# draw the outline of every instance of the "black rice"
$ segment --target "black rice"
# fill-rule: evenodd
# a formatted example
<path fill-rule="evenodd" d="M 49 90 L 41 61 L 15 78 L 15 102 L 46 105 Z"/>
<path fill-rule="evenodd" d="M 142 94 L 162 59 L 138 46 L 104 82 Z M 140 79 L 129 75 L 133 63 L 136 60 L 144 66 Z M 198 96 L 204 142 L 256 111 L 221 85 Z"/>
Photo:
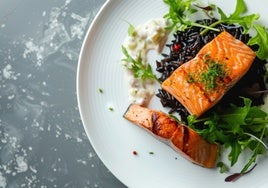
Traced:
<path fill-rule="evenodd" d="M 159 61 L 156 61 L 157 70 L 161 75 L 159 79 L 161 81 L 166 80 L 179 66 L 195 57 L 202 47 L 216 37 L 220 32 L 210 30 L 205 35 L 200 35 L 200 32 L 204 29 L 197 27 L 192 27 L 183 31 L 179 31 L 174 34 L 174 38 L 171 43 L 166 45 L 169 49 L 169 53 L 162 54 L 163 58 Z M 254 92 L 258 91 L 265 90 L 266 86 L 264 79 L 266 71 L 265 65 L 267 62 L 256 57 L 250 69 L 247 73 L 233 88 L 229 90 L 223 98 L 217 105 L 225 106 L 225 105 L 230 103 L 238 105 L 242 105 L 243 101 L 239 100 L 239 96 L 243 96 L 251 99 L 254 105 L 260 105 L 264 103 L 263 98 L 263 94 L 258 95 Z M 169 114 L 170 113 L 178 112 L 182 120 L 186 122 L 186 119 L 189 114 L 182 104 L 178 101 L 171 95 L 164 90 L 160 88 L 156 95 L 160 100 L 163 106 L 170 108 Z M 233 35 L 237 39 L 241 40 L 242 42 L 247 43 L 250 38 L 249 34 L 243 34 L 244 30 L 241 26 L 226 24 L 221 24 L 216 27 L 221 31 L 226 31 Z M 209 25 L 216 21 L 215 19 L 203 19 L 196 22 Z M 257 50 L 257 46 L 250 46 L 253 50 Z"/>

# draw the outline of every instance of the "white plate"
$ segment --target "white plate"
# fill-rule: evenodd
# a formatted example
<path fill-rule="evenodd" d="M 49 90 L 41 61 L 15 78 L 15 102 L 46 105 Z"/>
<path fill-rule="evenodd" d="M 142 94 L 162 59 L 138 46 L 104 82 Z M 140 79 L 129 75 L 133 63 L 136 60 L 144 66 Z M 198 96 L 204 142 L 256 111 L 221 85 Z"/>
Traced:
<path fill-rule="evenodd" d="M 77 77 L 77 89 L 79 108 L 86 133 L 98 155 L 111 172 L 128 187 L 163 187 L 167 188 L 172 187 L 204 187 L 208 188 L 233 187 L 237 188 L 242 187 L 268 187 L 267 171 L 268 167 L 268 160 L 262 160 L 255 170 L 248 175 L 246 175 L 234 183 L 227 183 L 223 181 L 227 174 L 220 174 L 217 169 L 206 169 L 190 163 L 166 145 L 159 141 L 143 130 L 127 121 L 122 117 L 129 104 L 127 93 L 126 84 L 124 81 L 124 71 L 121 65 L 120 61 L 122 57 L 121 46 L 127 34 L 128 22 L 134 25 L 141 24 L 153 18 L 161 17 L 167 12 L 167 8 L 161 0 L 137 0 L 133 1 L 127 0 L 110 0 L 103 6 L 90 28 L 83 43 L 79 61 Z M 260 20 L 264 23 L 268 23 L 268 18 L 266 12 L 268 5 L 268 1 L 258 0 L 252 1 L 246 0 L 250 12 L 255 13 L 259 13 L 263 16 Z M 235 0 L 209 0 L 218 5 L 226 12 L 231 12 L 230 7 L 234 8 L 235 4 Z M 162 109 L 158 100 L 154 100 L 150 107 Z M 232 171 L 235 172 L 241 168 L 241 164 L 237 164 Z M 154 54 L 152 59 L 152 63 L 158 57 Z M 135 149 L 139 154 L 136 156 L 132 154 Z M 108 110 L 111 106 L 115 111 Z M 101 87 L 103 93 L 98 92 Z M 154 151 L 153 155 L 148 153 Z M 243 162 L 243 158 L 239 161 Z"/>

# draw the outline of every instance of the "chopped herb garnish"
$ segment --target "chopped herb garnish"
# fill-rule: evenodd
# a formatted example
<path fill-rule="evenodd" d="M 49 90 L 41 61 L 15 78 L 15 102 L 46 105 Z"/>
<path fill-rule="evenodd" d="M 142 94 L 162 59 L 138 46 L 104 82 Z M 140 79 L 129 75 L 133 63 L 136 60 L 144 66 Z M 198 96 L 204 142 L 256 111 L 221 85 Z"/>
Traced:
<path fill-rule="evenodd" d="M 205 65 L 206 63 L 208 67 L 207 70 L 207 71 L 202 72 L 201 75 L 201 83 L 202 81 L 205 85 L 207 91 L 208 90 L 214 89 L 218 86 L 217 82 L 219 79 L 221 80 L 226 76 L 226 72 L 224 66 L 224 64 L 217 62 L 211 59 L 209 59 L 205 61 Z"/>
<path fill-rule="evenodd" d="M 113 107 L 109 107 L 110 112 L 111 111 L 114 111 L 114 108 Z"/>
<path fill-rule="evenodd" d="M 100 88 L 97 90 L 101 93 L 103 93 L 103 89 L 101 88 Z"/>
<path fill-rule="evenodd" d="M 198 80 L 195 79 L 195 74 L 189 73 L 188 73 L 186 82 L 187 81 L 189 83 L 194 83 Z"/>
<path fill-rule="evenodd" d="M 151 155 L 153 155 L 155 153 L 151 151 L 151 152 L 148 153 Z"/>
<path fill-rule="evenodd" d="M 203 83 L 207 92 L 212 91 L 210 90 L 215 90 L 218 86 L 223 85 L 224 85 L 224 79 L 227 75 L 225 65 L 224 63 L 216 61 L 210 58 L 209 55 L 205 55 L 203 58 L 204 64 L 203 68 L 200 71 L 192 73 L 188 73 L 187 78 L 187 82 L 190 83 Z"/>

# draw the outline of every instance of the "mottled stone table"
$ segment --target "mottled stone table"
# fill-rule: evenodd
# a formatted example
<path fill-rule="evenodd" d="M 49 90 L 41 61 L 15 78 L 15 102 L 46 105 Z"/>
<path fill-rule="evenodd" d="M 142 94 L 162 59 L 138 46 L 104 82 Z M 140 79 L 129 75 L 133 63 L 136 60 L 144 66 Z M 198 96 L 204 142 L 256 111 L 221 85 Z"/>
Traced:
<path fill-rule="evenodd" d="M 0 187 L 114 187 L 119 188 L 125 186 L 113 176 L 100 160 L 91 146 L 82 125 L 77 105 L 76 92 L 76 73 L 78 58 L 83 39 L 89 26 L 97 12 L 105 0 L 1 0 L 0 5 Z"/>

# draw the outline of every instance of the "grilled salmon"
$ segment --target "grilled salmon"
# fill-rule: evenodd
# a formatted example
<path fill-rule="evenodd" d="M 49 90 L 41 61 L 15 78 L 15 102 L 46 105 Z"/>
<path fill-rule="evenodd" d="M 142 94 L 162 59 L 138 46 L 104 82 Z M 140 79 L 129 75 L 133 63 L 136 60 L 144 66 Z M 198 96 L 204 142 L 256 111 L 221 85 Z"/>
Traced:
<path fill-rule="evenodd" d="M 205 140 L 199 136 L 200 135 L 190 128 L 172 118 L 168 115 L 163 112 L 150 109 L 141 106 L 137 104 L 131 104 L 125 113 L 124 116 L 126 119 L 138 125 L 169 145 L 179 153 L 186 158 L 192 162 L 201 166 L 209 168 L 213 168 L 215 166 L 215 162 L 217 158 L 218 152 L 218 145 L 209 143 Z"/>
<path fill-rule="evenodd" d="M 197 118 L 205 112 L 216 104 L 232 86 L 234 86 L 249 69 L 256 56 L 255 52 L 245 44 L 239 40 L 235 39 L 232 35 L 225 31 L 224 31 L 201 49 L 196 56 L 196 57 L 177 68 L 171 75 L 171 76 L 162 83 L 162 88 L 173 96 L 188 110 L 190 114 L 194 114 Z"/>

